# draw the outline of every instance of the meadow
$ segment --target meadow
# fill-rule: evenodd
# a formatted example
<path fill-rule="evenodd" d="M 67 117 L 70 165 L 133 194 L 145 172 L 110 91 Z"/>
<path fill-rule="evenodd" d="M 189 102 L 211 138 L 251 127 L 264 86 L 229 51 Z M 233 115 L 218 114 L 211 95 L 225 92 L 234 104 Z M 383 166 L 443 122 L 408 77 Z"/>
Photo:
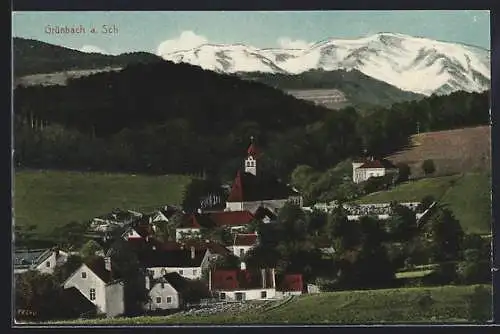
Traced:
<path fill-rule="evenodd" d="M 36 231 L 40 237 L 49 237 L 53 230 L 70 222 L 88 221 L 94 217 L 108 213 L 117 207 L 124 210 L 149 211 L 167 205 L 176 205 L 181 204 L 184 188 L 191 181 L 189 176 L 174 175 L 152 176 L 110 173 L 60 171 L 46 170 L 23 170 L 15 172 L 13 188 L 13 203 L 15 224 L 21 226 L 32 225 L 36 226 Z"/>
<path fill-rule="evenodd" d="M 308 294 L 292 298 L 290 302 L 274 307 L 258 308 L 252 312 L 236 314 L 218 314 L 206 316 L 198 316 L 179 313 L 169 316 L 147 316 L 126 318 L 77 320 L 57 322 L 61 324 L 75 325 L 82 324 L 158 325 L 207 324 L 341 324 L 409 323 L 463 323 L 475 321 L 487 321 L 491 316 L 491 285 L 473 285 L 471 286 L 454 286 L 403 288 L 393 289 L 328 292 L 317 294 Z"/>

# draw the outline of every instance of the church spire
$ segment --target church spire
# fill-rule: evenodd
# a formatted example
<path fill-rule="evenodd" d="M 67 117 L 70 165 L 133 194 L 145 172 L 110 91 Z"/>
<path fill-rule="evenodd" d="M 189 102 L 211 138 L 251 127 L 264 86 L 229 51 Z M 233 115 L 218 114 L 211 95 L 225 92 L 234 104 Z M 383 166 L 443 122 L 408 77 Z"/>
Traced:
<path fill-rule="evenodd" d="M 251 143 L 247 151 L 247 156 L 245 160 L 245 172 L 248 173 L 255 175 L 257 174 L 257 160 L 259 152 L 258 151 L 256 146 L 254 142 L 254 138 L 252 135 L 250 138 Z"/>

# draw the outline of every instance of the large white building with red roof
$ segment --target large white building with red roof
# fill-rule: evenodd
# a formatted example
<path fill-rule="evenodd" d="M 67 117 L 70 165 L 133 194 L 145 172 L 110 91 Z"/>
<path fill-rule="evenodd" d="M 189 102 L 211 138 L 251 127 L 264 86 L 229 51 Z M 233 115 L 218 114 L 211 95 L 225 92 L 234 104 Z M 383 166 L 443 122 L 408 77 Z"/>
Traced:
<path fill-rule="evenodd" d="M 281 182 L 271 175 L 259 169 L 259 164 L 260 152 L 256 145 L 252 142 L 247 151 L 247 155 L 244 161 L 244 169 L 238 171 L 234 180 L 226 203 L 226 207 L 225 211 L 250 211 L 253 215 L 260 207 L 268 209 L 275 213 L 279 209 L 284 206 L 286 202 L 291 201 L 302 207 L 303 202 L 301 194 L 295 189 Z"/>
<path fill-rule="evenodd" d="M 354 183 L 360 183 L 365 181 L 372 177 L 379 177 L 384 176 L 391 173 L 397 173 L 399 169 L 390 162 L 390 161 L 382 159 L 382 160 L 375 159 L 372 157 L 369 159 L 359 160 L 353 161 L 352 165 L 353 169 L 353 173 L 352 178 Z"/>

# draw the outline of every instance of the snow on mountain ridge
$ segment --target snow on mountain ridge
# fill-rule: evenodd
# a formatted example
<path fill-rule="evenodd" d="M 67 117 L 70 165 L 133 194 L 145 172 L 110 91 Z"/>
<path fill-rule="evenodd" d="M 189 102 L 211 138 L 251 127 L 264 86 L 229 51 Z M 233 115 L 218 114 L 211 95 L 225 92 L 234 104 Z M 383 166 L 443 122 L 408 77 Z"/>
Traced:
<path fill-rule="evenodd" d="M 315 43 L 305 49 L 286 49 L 272 48 L 262 49 L 242 44 L 219 45 L 215 44 L 204 44 L 194 49 L 161 55 L 164 59 L 176 62 L 184 62 L 199 66 L 205 69 L 226 73 L 245 72 L 260 72 L 298 74 L 314 69 L 330 71 L 342 69 L 347 70 L 355 69 L 371 77 L 385 82 L 404 90 L 427 95 L 434 93 L 447 93 L 458 90 L 472 91 L 483 91 L 489 89 L 490 76 L 490 54 L 488 50 L 461 44 L 433 40 L 422 37 L 416 37 L 395 33 L 380 33 L 356 39 L 328 39 Z"/>

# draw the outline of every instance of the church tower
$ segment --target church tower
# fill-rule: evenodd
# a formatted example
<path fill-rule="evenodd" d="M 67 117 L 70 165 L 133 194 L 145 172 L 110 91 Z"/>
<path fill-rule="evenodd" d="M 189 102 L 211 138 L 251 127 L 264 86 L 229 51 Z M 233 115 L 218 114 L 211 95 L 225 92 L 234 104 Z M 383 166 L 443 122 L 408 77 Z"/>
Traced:
<path fill-rule="evenodd" d="M 254 143 L 254 138 L 253 136 L 249 139 L 251 139 L 251 143 L 247 151 L 247 156 L 245 160 L 245 172 L 248 173 L 255 175 L 257 174 L 257 165 L 258 151 L 255 144 Z"/>

